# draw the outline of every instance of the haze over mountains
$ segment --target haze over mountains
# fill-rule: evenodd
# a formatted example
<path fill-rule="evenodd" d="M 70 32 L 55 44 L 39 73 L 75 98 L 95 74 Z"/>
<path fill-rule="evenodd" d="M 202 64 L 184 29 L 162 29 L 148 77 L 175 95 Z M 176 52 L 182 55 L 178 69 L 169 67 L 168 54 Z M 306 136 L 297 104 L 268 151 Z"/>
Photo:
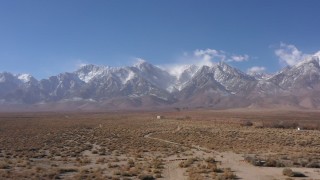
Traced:
<path fill-rule="evenodd" d="M 143 61 L 132 66 L 122 67 L 113 67 L 90 65 L 86 65 L 73 72 L 66 72 L 45 79 L 39 80 L 27 74 L 16 75 L 8 72 L 0 73 L 0 106 L 2 111 L 11 110 L 98 110 L 131 109 L 171 108 L 175 107 L 184 108 L 212 108 L 216 109 L 249 107 L 253 108 L 290 107 L 314 109 L 320 108 L 320 55 L 315 55 L 307 58 L 294 66 L 285 68 L 273 75 L 261 74 L 247 74 L 223 62 L 217 63 L 210 66 L 204 66 L 190 65 L 181 67 L 182 71 L 173 75 L 169 71 Z"/>

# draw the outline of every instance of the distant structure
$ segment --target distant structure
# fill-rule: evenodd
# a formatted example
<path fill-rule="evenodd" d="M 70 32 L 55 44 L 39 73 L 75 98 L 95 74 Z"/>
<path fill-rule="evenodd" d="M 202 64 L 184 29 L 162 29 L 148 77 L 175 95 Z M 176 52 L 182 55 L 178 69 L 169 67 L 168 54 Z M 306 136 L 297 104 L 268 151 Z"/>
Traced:
<path fill-rule="evenodd" d="M 159 120 L 164 118 L 164 117 L 159 115 L 155 118 L 159 119 Z"/>
<path fill-rule="evenodd" d="M 300 131 L 301 129 L 302 128 L 298 127 L 297 130 Z"/>

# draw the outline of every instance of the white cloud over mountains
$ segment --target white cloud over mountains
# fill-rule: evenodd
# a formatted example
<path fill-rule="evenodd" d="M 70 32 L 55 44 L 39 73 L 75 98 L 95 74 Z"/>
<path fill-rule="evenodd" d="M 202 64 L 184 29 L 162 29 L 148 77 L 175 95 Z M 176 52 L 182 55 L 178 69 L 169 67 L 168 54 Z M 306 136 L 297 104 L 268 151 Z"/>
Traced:
<path fill-rule="evenodd" d="M 192 60 L 190 61 L 195 61 L 195 64 L 200 65 L 206 65 L 210 66 L 215 62 L 213 61 L 221 60 L 225 60 L 225 53 L 222 51 L 217 50 L 213 49 L 200 50 L 198 49 L 194 51 L 192 55 L 188 55 L 188 53 L 185 53 L 185 58 Z"/>
<path fill-rule="evenodd" d="M 264 73 L 266 70 L 266 68 L 261 66 L 255 66 L 250 68 L 247 70 L 248 75 L 249 74 L 255 74 Z"/>
<path fill-rule="evenodd" d="M 292 66 L 298 63 L 311 55 L 308 54 L 305 54 L 299 50 L 298 50 L 296 46 L 291 44 L 286 44 L 281 42 L 279 48 L 275 50 L 275 54 L 278 56 L 280 63 L 285 65 Z"/>
<path fill-rule="evenodd" d="M 221 61 L 230 62 L 241 62 L 248 61 L 250 57 L 246 54 L 242 55 L 233 54 L 225 52 L 225 51 L 213 49 L 207 48 L 209 49 L 197 49 L 190 53 L 191 52 L 184 52 L 182 56 L 177 60 L 179 61 L 170 64 L 162 65 L 161 66 L 162 68 L 167 69 L 170 73 L 174 75 L 178 75 L 182 73 L 185 69 L 191 65 L 202 66 L 206 65 L 207 66 L 211 66 Z"/>
<path fill-rule="evenodd" d="M 229 60 L 229 62 L 232 61 L 239 62 L 248 61 L 249 57 L 249 56 L 245 54 L 246 55 L 235 55 L 231 56 L 231 60 Z"/>
<path fill-rule="evenodd" d="M 221 50 L 209 49 L 202 50 L 196 49 L 193 54 L 196 58 L 200 58 L 200 61 L 202 61 L 209 64 L 215 62 L 221 61 L 234 62 L 240 62 L 247 61 L 249 60 L 249 56 L 247 54 L 241 55 L 237 55 L 231 54 Z"/>
<path fill-rule="evenodd" d="M 76 68 L 80 68 L 84 66 L 88 65 L 88 63 L 86 61 L 82 60 L 77 60 L 75 64 Z"/>

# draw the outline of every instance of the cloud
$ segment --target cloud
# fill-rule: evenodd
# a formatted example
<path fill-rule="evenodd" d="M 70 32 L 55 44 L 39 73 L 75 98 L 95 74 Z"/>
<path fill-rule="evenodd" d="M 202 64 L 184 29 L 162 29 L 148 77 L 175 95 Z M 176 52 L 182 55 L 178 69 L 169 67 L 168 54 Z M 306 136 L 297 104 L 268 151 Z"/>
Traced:
<path fill-rule="evenodd" d="M 213 49 L 209 49 L 201 50 L 198 49 L 194 51 L 192 56 L 188 58 L 194 59 L 196 61 L 195 64 L 200 65 L 205 65 L 210 66 L 215 63 L 213 62 L 220 61 L 224 61 L 226 58 L 226 53 L 223 51 Z"/>
<path fill-rule="evenodd" d="M 200 64 L 207 65 L 211 65 L 215 62 L 223 61 L 232 62 L 239 62 L 248 61 L 250 57 L 246 54 L 242 55 L 239 55 L 231 54 L 221 50 L 210 49 L 200 50 L 198 49 L 193 52 L 194 58 L 195 59 L 197 59 Z"/>
<path fill-rule="evenodd" d="M 261 66 L 256 66 L 252 67 L 248 69 L 247 68 L 247 73 L 250 74 L 262 73 L 265 72 L 266 68 Z"/>
<path fill-rule="evenodd" d="M 245 54 L 246 55 L 234 55 L 230 57 L 232 58 L 228 60 L 229 62 L 236 61 L 234 62 L 239 62 L 248 61 L 249 60 L 249 56 Z"/>
<path fill-rule="evenodd" d="M 199 49 L 197 49 L 192 52 L 183 52 L 183 54 L 176 59 L 173 63 L 161 65 L 160 67 L 166 70 L 171 74 L 178 77 L 179 76 L 189 67 L 192 65 L 194 65 L 199 67 L 204 66 L 211 66 L 215 64 L 215 62 L 219 61 L 224 58 L 224 56 L 223 51 L 219 51 L 214 49 L 203 49 L 205 50 Z"/>
<path fill-rule="evenodd" d="M 309 56 L 311 56 L 310 55 L 302 53 L 301 51 L 296 48 L 297 47 L 291 44 L 286 44 L 281 42 L 280 44 L 280 48 L 275 50 L 275 53 L 278 57 L 281 64 L 292 66 L 296 64 Z"/>
<path fill-rule="evenodd" d="M 170 74 L 178 77 L 179 76 L 190 66 L 188 65 L 175 64 L 171 65 L 167 65 L 164 67 Z"/>
<path fill-rule="evenodd" d="M 143 63 L 147 61 L 142 58 L 138 57 L 136 58 L 134 58 L 134 64 L 135 66 Z"/>
<path fill-rule="evenodd" d="M 247 61 L 249 60 L 249 56 L 245 54 L 246 55 L 237 55 L 225 52 L 226 51 L 213 49 L 207 48 L 209 49 L 197 49 L 192 52 L 184 52 L 182 56 L 178 58 L 177 62 L 169 64 L 164 65 L 160 66 L 170 72 L 170 74 L 177 75 L 181 74 L 185 69 L 191 65 L 195 65 L 199 67 L 204 66 L 211 66 L 218 62 L 222 61 L 231 62 L 240 62 Z"/>
<path fill-rule="evenodd" d="M 78 59 L 80 60 L 76 60 L 74 64 L 75 64 L 76 69 L 78 69 L 84 66 L 88 65 L 88 63 L 86 61 L 82 60 Z"/>

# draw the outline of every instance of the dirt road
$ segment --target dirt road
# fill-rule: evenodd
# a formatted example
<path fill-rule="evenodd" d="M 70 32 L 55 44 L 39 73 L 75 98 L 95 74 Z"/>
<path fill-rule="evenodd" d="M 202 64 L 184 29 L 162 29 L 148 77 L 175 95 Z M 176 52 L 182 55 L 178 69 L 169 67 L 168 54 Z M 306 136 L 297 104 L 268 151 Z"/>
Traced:
<path fill-rule="evenodd" d="M 195 155 L 200 156 L 210 156 L 214 155 L 216 160 L 221 162 L 221 167 L 227 168 L 231 168 L 235 173 L 239 179 L 252 180 L 271 180 L 275 179 L 284 180 L 288 177 L 282 175 L 283 168 L 267 167 L 260 167 L 254 166 L 250 164 L 245 161 L 243 155 L 230 152 L 217 152 L 207 148 L 196 145 L 192 145 L 192 149 L 195 153 Z M 161 179 L 176 180 L 186 180 L 188 176 L 184 176 L 185 172 L 185 169 L 179 167 L 179 161 L 168 161 L 165 165 L 164 178 Z M 303 173 L 308 177 L 304 178 L 291 178 L 294 179 L 302 179 L 306 180 L 309 179 L 316 180 L 320 180 L 320 172 L 318 169 L 306 168 L 290 168 L 294 171 Z M 157 138 L 152 137 L 153 132 L 148 134 L 143 137 L 150 139 L 163 142 L 185 147 L 187 146 L 178 143 L 163 139 Z M 174 131 L 175 132 L 179 131 L 182 129 L 179 125 Z M 174 157 L 168 157 L 167 160 L 171 159 Z"/>

